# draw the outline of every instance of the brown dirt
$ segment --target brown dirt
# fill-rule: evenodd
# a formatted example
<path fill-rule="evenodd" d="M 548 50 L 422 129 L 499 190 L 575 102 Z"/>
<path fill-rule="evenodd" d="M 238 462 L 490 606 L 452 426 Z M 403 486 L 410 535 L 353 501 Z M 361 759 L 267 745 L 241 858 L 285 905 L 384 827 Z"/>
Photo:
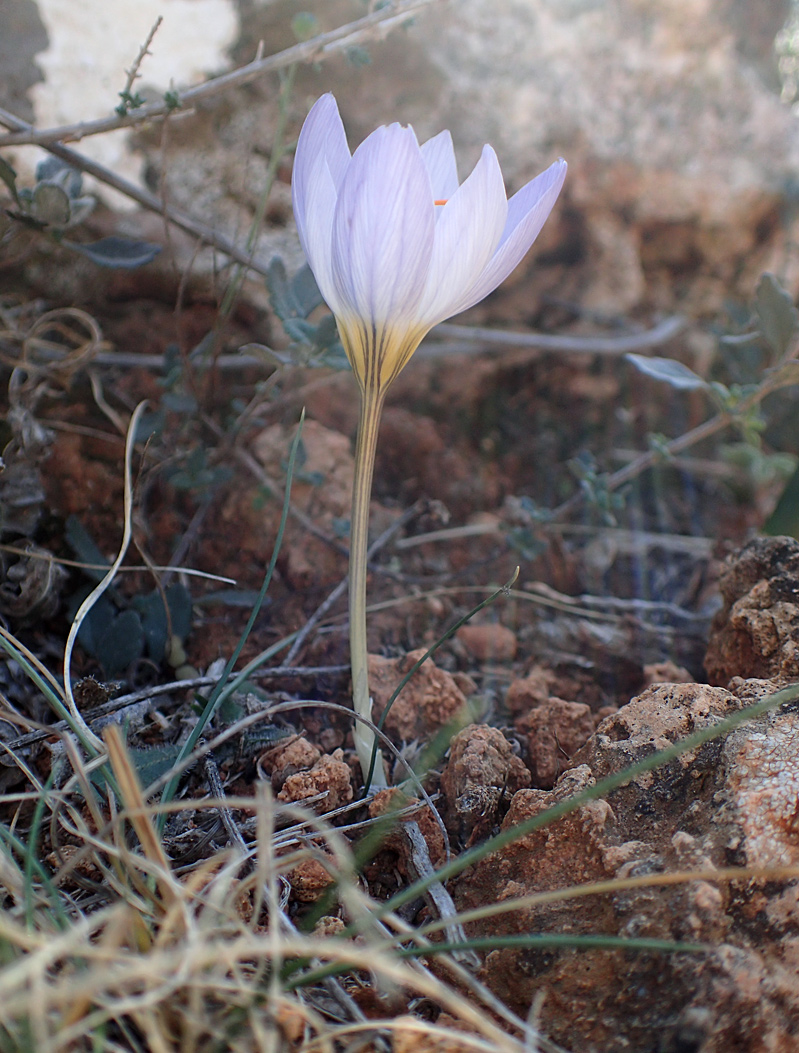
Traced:
<path fill-rule="evenodd" d="M 634 484 L 612 527 L 590 503 L 552 530 L 529 510 L 558 504 L 577 489 L 566 462 L 588 448 L 608 470 L 617 451 L 645 445 L 647 432 L 685 429 L 706 413 L 690 396 L 669 406 L 623 362 L 514 353 L 417 361 L 394 387 L 381 432 L 372 516 L 375 537 L 415 503 L 415 510 L 371 565 L 370 667 L 376 719 L 413 663 L 453 624 L 521 566 L 515 589 L 449 639 L 409 682 L 386 717 L 386 731 L 410 763 L 424 755 L 433 766 L 427 778 L 456 854 L 532 816 L 799 676 L 799 542 L 759 539 L 722 561 L 766 515 L 774 487 L 750 478 L 739 504 L 722 474 L 665 464 Z M 580 884 L 699 868 L 711 876 L 670 886 L 653 885 L 525 908 L 473 926 L 472 933 L 636 936 L 708 944 L 703 954 L 553 947 L 496 949 L 485 955 L 480 977 L 524 1017 L 540 993 L 544 1033 L 572 1050 L 789 1050 L 799 1024 L 799 909 L 793 884 L 711 881 L 712 871 L 730 864 L 797 863 L 795 716 L 781 712 L 651 772 L 491 855 L 450 883 L 461 909 Z M 291 369 L 242 416 L 265 372 L 197 369 L 184 359 L 183 380 L 168 390 L 151 369 L 102 367 L 102 397 L 123 420 L 142 396 L 163 412 L 160 429 L 136 460 L 135 563 L 182 564 L 233 578 L 239 591 L 259 588 L 275 542 L 288 451 L 301 404 L 308 408 L 293 506 L 268 598 L 241 656 L 244 662 L 299 630 L 345 574 L 356 396 L 349 375 Z M 282 802 L 316 801 L 319 814 L 355 801 L 361 789 L 347 715 L 312 703 L 350 704 L 345 599 L 340 599 L 295 659 L 308 673 L 283 673 L 236 704 L 247 713 L 270 701 L 308 699 L 307 706 L 280 719 L 293 738 L 279 744 L 246 735 L 219 762 L 227 790 L 247 794 L 262 777 Z M 86 375 L 78 371 L 67 389 L 39 391 L 28 413 L 55 434 L 40 450 L 29 449 L 24 499 L 14 500 L 4 539 L 73 559 L 65 521 L 75 515 L 106 557 L 115 553 L 121 536 L 123 439 L 96 401 Z M 160 353 L 173 341 L 186 354 L 217 317 L 205 294 L 188 292 L 177 316 L 128 281 L 115 299 L 92 306 L 119 352 Z M 69 604 L 88 580 L 78 568 L 17 587 L 16 557 L 6 554 L 6 613 L 24 643 L 53 664 L 66 633 Z M 227 585 L 185 578 L 194 604 L 191 632 L 184 641 L 186 665 L 200 671 L 232 653 L 250 609 L 217 594 Z M 132 742 L 153 746 L 177 740 L 193 722 L 192 698 L 177 688 L 131 729 Z M 395 832 L 363 869 L 374 895 L 386 896 L 414 878 L 406 842 Z M 217 351 L 229 353 L 246 340 L 269 341 L 273 321 L 245 306 L 218 338 Z M 322 863 L 307 863 L 288 875 L 297 910 L 318 899 L 331 881 Z M 174 677 L 168 663 L 142 657 L 117 674 L 126 689 Z M 7 670 L 1 688 L 30 718 L 52 719 Z M 120 608 L 153 589 L 155 576 L 140 570 L 119 579 Z M 415 816 L 435 863 L 446 858 L 441 830 L 426 807 Z M 175 859 L 190 859 L 203 830 L 169 832 Z M 78 647 L 75 671 L 109 679 L 98 660 Z M 22 788 L 20 772 L 2 768 L 2 789 Z M 49 755 L 37 751 L 29 761 L 46 778 Z M 193 774 L 189 793 L 203 796 L 208 788 Z M 426 754 L 443 728 L 453 737 Z M 723 604 L 709 626 L 718 590 Z M 675 548 L 675 537 L 702 542 Z"/>

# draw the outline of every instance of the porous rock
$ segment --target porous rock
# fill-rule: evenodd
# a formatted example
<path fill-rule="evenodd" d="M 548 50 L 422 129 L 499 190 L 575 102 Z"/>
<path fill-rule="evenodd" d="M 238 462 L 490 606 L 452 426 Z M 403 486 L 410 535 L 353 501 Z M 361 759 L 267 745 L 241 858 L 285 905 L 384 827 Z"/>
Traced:
<path fill-rule="evenodd" d="M 447 816 L 450 830 L 466 843 L 471 844 L 490 834 L 503 802 L 507 803 L 517 790 L 530 785 L 530 774 L 521 759 L 515 755 L 509 742 L 499 730 L 486 725 L 471 724 L 457 734 L 452 741 L 448 761 L 441 778 L 441 787 L 447 802 Z"/>
<path fill-rule="evenodd" d="M 286 743 L 282 743 L 275 747 L 263 753 L 259 759 L 259 763 L 266 774 L 271 775 L 275 772 L 282 772 L 291 767 L 292 772 L 301 769 L 309 769 L 319 760 L 322 754 L 318 747 L 309 742 L 304 736 L 295 736 Z"/>
<path fill-rule="evenodd" d="M 446 860 L 447 853 L 442 829 L 429 807 L 421 807 L 405 819 L 415 824 L 426 844 L 430 860 L 433 866 L 441 866 Z M 389 830 L 381 841 L 381 850 L 395 853 L 396 857 L 393 862 L 401 874 L 410 880 L 415 880 L 418 875 L 411 856 L 411 843 L 403 828 L 404 820 L 398 819 L 396 825 Z M 373 819 L 385 816 L 418 802 L 413 798 L 406 797 L 399 789 L 389 788 L 377 792 L 368 807 L 369 817 Z"/>
<path fill-rule="evenodd" d="M 710 683 L 725 684 L 733 677 L 778 678 L 799 678 L 799 541 L 788 537 L 760 537 L 752 540 L 739 552 L 727 560 L 719 582 L 723 605 L 714 618 L 705 663 Z"/>
<path fill-rule="evenodd" d="M 466 710 L 467 700 L 453 676 L 429 660 L 421 666 L 404 687 L 392 705 L 387 717 L 385 727 L 388 732 L 402 741 L 422 739 L 438 730 L 457 714 Z M 373 654 L 369 655 L 369 679 L 373 700 L 373 719 L 379 720 L 390 698 L 402 679 L 425 652 L 423 648 L 397 658 L 388 658 Z"/>
<path fill-rule="evenodd" d="M 286 877 L 291 886 L 294 897 L 300 902 L 316 902 L 335 881 L 326 867 L 316 859 L 305 859 L 287 872 Z"/>
<path fill-rule="evenodd" d="M 553 671 L 542 666 L 534 666 L 529 672 L 526 677 L 515 680 L 511 683 L 506 694 L 506 706 L 513 715 L 523 714 L 532 708 L 545 703 L 554 692 L 556 680 L 556 675 Z"/>
<path fill-rule="evenodd" d="M 789 882 L 713 881 L 713 872 L 730 864 L 769 865 L 799 862 L 799 825 L 795 821 L 799 714 L 781 709 L 633 778 L 626 784 L 521 837 L 464 873 L 452 889 L 457 906 L 466 908 L 595 881 L 649 877 L 653 884 L 518 908 L 469 928 L 476 934 L 529 932 L 640 937 L 701 943 L 713 948 L 701 954 L 627 953 L 614 949 L 500 948 L 487 954 L 481 977 L 519 1012 L 526 1011 L 538 991 L 545 991 L 541 1028 L 553 1039 L 570 1049 L 692 1049 L 712 1053 L 794 1050 L 799 1020 L 799 987 L 796 983 L 799 941 L 799 892 Z M 551 791 L 524 788 L 514 796 L 502 828 L 516 827 L 601 780 L 772 693 L 775 681 L 740 680 L 730 690 L 695 683 L 652 686 L 602 722 Z M 659 886 L 658 874 L 690 869 L 697 879 Z"/>
<path fill-rule="evenodd" d="M 321 793 L 327 794 L 316 806 L 318 811 L 327 812 L 351 801 L 353 796 L 351 781 L 351 769 L 343 759 L 343 751 L 339 748 L 332 754 L 323 754 L 310 770 L 297 772 L 287 777 L 277 797 L 278 801 L 300 803 Z"/>
<path fill-rule="evenodd" d="M 560 774 L 571 766 L 571 758 L 585 743 L 594 732 L 595 724 L 594 715 L 588 705 L 551 697 L 543 704 L 534 707 L 516 720 L 514 728 L 528 739 L 527 758 L 534 785 L 543 788 L 551 788 Z"/>

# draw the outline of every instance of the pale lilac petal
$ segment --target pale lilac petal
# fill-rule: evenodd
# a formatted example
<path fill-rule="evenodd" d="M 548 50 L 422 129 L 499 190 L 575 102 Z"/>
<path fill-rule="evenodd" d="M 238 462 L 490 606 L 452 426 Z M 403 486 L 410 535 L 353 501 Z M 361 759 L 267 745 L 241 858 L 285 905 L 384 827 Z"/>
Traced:
<path fill-rule="evenodd" d="M 334 313 L 338 313 L 340 306 L 332 276 L 332 232 L 337 196 L 336 190 L 326 157 L 320 151 L 307 170 L 308 178 L 304 201 L 305 213 L 301 224 L 295 207 L 295 213 L 301 245 L 323 298 Z"/>
<path fill-rule="evenodd" d="M 294 213 L 301 240 L 303 241 L 307 222 L 308 197 L 313 185 L 313 175 L 318 169 L 317 163 L 320 156 L 324 158 L 335 189 L 339 187 L 351 159 L 345 133 L 336 102 L 332 94 L 326 94 L 319 99 L 311 109 L 302 127 L 296 148 L 292 179 L 292 193 Z"/>
<path fill-rule="evenodd" d="M 456 160 L 450 131 L 445 130 L 426 142 L 421 147 L 421 153 L 430 178 L 434 200 L 447 200 L 455 194 L 459 186 Z"/>
<path fill-rule="evenodd" d="M 431 326 L 456 312 L 465 292 L 471 289 L 492 257 L 505 228 L 508 206 L 500 165 L 493 149 L 486 145 L 474 170 L 444 206 L 439 207 L 432 258 L 424 296 L 417 310 L 423 323 Z"/>
<path fill-rule="evenodd" d="M 561 159 L 525 186 L 509 200 L 507 222 L 496 250 L 484 270 L 475 283 L 465 294 L 462 300 L 451 313 L 459 313 L 479 302 L 497 287 L 519 264 L 535 240 L 549 215 L 561 190 L 567 169 L 566 162 Z"/>
<path fill-rule="evenodd" d="M 339 301 L 368 325 L 413 325 L 415 309 L 424 289 L 433 243 L 435 220 L 430 182 L 413 129 L 395 124 L 375 130 L 356 150 L 340 187 L 333 223 L 333 280 Z"/>

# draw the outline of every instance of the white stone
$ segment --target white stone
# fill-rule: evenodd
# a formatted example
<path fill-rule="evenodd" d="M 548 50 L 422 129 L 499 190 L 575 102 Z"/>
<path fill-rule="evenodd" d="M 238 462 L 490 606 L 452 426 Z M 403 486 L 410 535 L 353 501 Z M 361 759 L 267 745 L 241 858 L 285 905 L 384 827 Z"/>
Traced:
<path fill-rule="evenodd" d="M 108 116 L 120 102 L 119 93 L 125 87 L 126 75 L 159 15 L 164 18 L 140 67 L 141 76 L 133 90 L 149 87 L 162 92 L 173 86 L 184 87 L 202 80 L 208 73 L 224 70 L 230 64 L 225 52 L 236 40 L 238 21 L 233 0 L 36 0 L 49 40 L 49 47 L 35 57 L 45 79 L 30 90 L 37 127 L 45 128 Z M 75 148 L 125 177 L 137 182 L 142 160 L 127 148 L 128 132 L 123 130 L 85 139 Z M 25 168 L 36 160 L 31 150 Z M 115 195 L 115 205 L 127 200 Z"/>

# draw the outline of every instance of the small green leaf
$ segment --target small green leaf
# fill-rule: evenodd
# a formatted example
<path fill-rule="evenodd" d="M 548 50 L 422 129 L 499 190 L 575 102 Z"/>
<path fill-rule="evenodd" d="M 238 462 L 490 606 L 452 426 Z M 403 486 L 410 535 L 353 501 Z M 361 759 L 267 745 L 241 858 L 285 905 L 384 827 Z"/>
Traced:
<path fill-rule="evenodd" d="M 191 627 L 192 609 L 191 595 L 183 585 L 177 583 L 168 587 L 165 593 L 170 615 L 168 624 L 161 593 L 157 589 L 143 596 L 134 597 L 133 607 L 139 612 L 147 654 L 155 661 L 159 662 L 163 660 L 169 642 L 168 633 L 181 640 L 187 637 Z"/>
<path fill-rule="evenodd" d="M 101 595 L 83 620 L 78 635 L 78 641 L 83 649 L 92 656 L 97 657 L 98 651 L 99 639 L 104 629 L 116 616 L 117 610 L 113 603 L 106 595 Z M 79 606 L 91 589 L 87 588 L 78 592 L 71 598 L 67 613 L 72 621 Z"/>
<path fill-rule="evenodd" d="M 364 47 L 360 45 L 352 45 L 346 49 L 345 53 L 346 61 L 352 66 L 356 68 L 361 68 L 370 65 L 372 60 L 369 51 Z"/>
<path fill-rule="evenodd" d="M 316 332 L 316 326 L 309 322 L 301 318 L 283 318 L 283 326 L 288 336 L 295 342 L 312 345 L 314 336 Z"/>
<path fill-rule="evenodd" d="M 71 200 L 79 197 L 82 189 L 82 176 L 80 171 L 58 157 L 48 156 L 36 165 L 35 176 L 37 182 L 49 182 L 54 183 L 63 188 Z"/>
<path fill-rule="evenodd" d="M 780 357 L 788 351 L 799 329 L 799 315 L 791 297 L 772 274 L 764 273 L 761 278 L 756 291 L 756 309 L 762 334 L 771 349 Z"/>
<path fill-rule="evenodd" d="M 182 640 L 186 639 L 191 629 L 193 604 L 191 594 L 185 586 L 179 583 L 175 583 L 166 589 L 166 594 L 172 625 L 172 632 Z"/>
<path fill-rule="evenodd" d="M 638 370 L 654 379 L 665 382 L 677 389 L 687 390 L 708 388 L 708 383 L 688 367 L 677 360 L 665 358 L 644 356 L 631 353 L 624 355 Z"/>
<path fill-rule="evenodd" d="M 144 636 L 139 615 L 132 609 L 118 612 L 113 603 L 104 594 L 95 603 L 82 622 L 78 638 L 80 644 L 86 652 L 96 658 L 102 667 L 106 679 L 112 679 L 124 673 L 127 668 L 142 655 L 144 644 Z"/>
<path fill-rule="evenodd" d="M 162 403 L 165 408 L 173 412 L 189 415 L 194 415 L 198 409 L 197 399 L 191 393 L 183 391 L 167 391 L 162 398 Z"/>
<path fill-rule="evenodd" d="M 80 244 L 69 241 L 63 241 L 69 248 L 100 266 L 108 268 L 133 269 L 148 264 L 160 253 L 161 247 L 153 243 L 114 236 L 109 236 L 95 242 Z"/>
<path fill-rule="evenodd" d="M 138 613 L 131 608 L 120 613 L 97 634 L 96 645 L 96 656 L 107 676 L 112 678 L 121 674 L 142 655 L 144 648 L 144 635 Z"/>
<path fill-rule="evenodd" d="M 333 369 L 338 371 L 351 370 L 351 365 L 344 349 L 340 342 L 336 342 L 332 346 L 324 348 L 320 353 L 314 355 L 309 365 L 316 367 L 321 367 Z"/>

